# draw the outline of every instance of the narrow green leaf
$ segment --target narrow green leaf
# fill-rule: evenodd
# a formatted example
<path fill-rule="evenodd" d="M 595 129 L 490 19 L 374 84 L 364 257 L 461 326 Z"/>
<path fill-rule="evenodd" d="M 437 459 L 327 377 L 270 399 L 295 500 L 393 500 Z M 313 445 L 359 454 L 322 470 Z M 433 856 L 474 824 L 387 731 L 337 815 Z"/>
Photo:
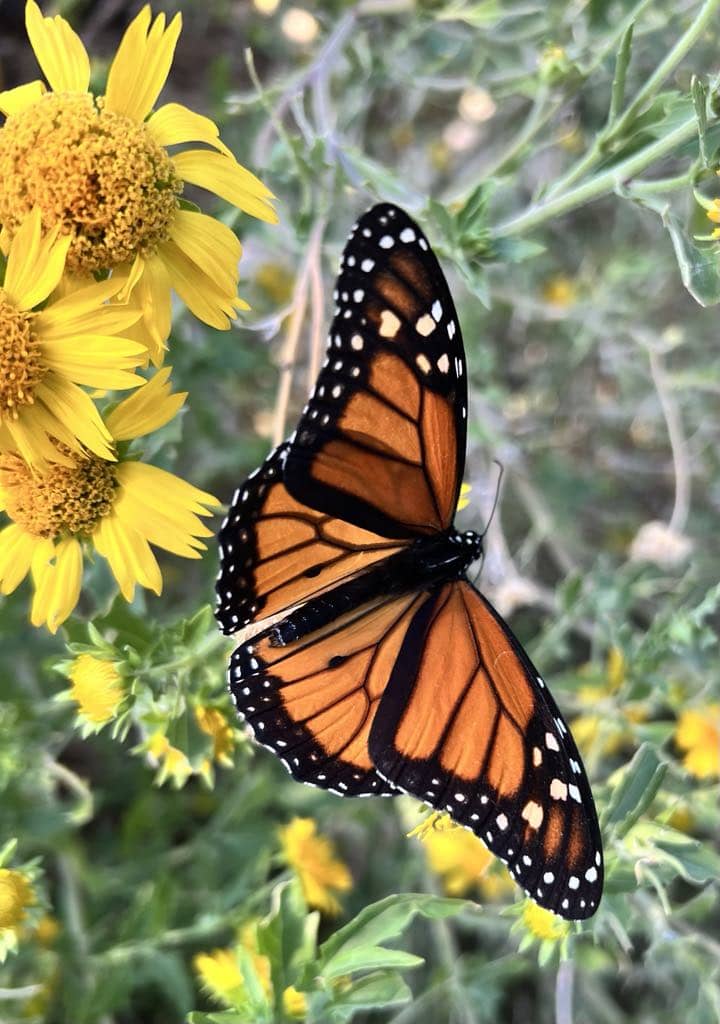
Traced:
<path fill-rule="evenodd" d="M 648 807 L 657 793 L 667 768 L 667 762 L 661 761 L 655 749 L 648 744 L 643 744 L 638 750 L 629 765 L 623 770 L 621 780 L 613 793 L 603 822 L 609 826 L 615 826 L 618 835 L 624 835 Z"/>
<path fill-rule="evenodd" d="M 401 976 L 395 972 L 375 972 L 355 982 L 350 988 L 336 995 L 330 1009 L 332 1021 L 348 1021 L 359 1009 L 373 1009 L 408 1003 L 412 997 L 411 990 Z"/>
<path fill-rule="evenodd" d="M 708 244 L 698 245 L 677 217 L 668 211 L 663 219 L 671 238 L 682 281 L 685 287 L 701 306 L 708 307 L 720 303 L 720 256 L 716 245 Z"/>
<path fill-rule="evenodd" d="M 708 167 L 710 162 L 709 157 L 706 137 L 707 131 L 707 89 L 697 76 L 693 76 L 691 84 L 691 94 L 697 120 L 698 126 L 699 150 L 704 166 Z"/>
<path fill-rule="evenodd" d="M 631 57 L 634 21 L 628 27 L 623 35 L 616 57 L 615 70 L 612 86 L 610 106 L 607 125 L 611 126 L 619 114 L 624 104 L 626 75 Z"/>

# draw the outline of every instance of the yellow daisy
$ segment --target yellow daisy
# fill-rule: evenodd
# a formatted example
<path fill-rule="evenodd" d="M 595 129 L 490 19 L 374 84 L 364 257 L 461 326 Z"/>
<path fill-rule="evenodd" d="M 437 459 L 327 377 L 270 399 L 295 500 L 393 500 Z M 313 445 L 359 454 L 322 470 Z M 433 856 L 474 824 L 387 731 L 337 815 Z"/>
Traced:
<path fill-rule="evenodd" d="M 678 720 L 675 735 L 675 740 L 679 748 L 686 752 L 682 763 L 689 773 L 700 779 L 707 779 L 720 776 L 720 702 L 700 708 L 683 711 Z"/>
<path fill-rule="evenodd" d="M 332 841 L 326 837 L 318 835 L 315 820 L 297 817 L 279 831 L 285 860 L 298 876 L 308 906 L 319 909 L 329 914 L 339 914 L 340 905 L 334 893 L 348 891 L 352 885 L 352 877 L 346 865 L 336 857 Z"/>
<path fill-rule="evenodd" d="M 27 462 L 15 453 L 0 454 L 0 505 L 12 522 L 0 532 L 0 593 L 10 594 L 30 572 L 35 589 L 31 612 L 32 625 L 46 624 L 53 633 L 72 612 L 79 597 L 82 582 L 83 548 L 93 549 L 107 560 L 125 599 L 131 601 L 137 583 L 160 594 L 163 578 L 150 544 L 186 558 L 198 558 L 205 545 L 200 538 L 212 535 L 199 517 L 210 515 L 218 500 L 165 470 L 134 460 L 127 454 L 114 463 L 93 454 L 77 455 L 63 463 L 52 463 L 42 472 L 33 472 Z M 105 426 L 115 442 L 129 441 L 152 432 L 172 419 L 186 398 L 185 393 L 171 394 L 168 379 L 171 367 L 166 367 L 106 416 Z"/>
<path fill-rule="evenodd" d="M 59 458 L 54 440 L 77 452 L 83 447 L 98 456 L 113 460 L 112 438 L 90 398 L 80 385 L 106 389 L 127 389 L 141 385 L 144 380 L 131 371 L 146 358 L 142 345 L 116 334 L 132 326 L 139 314 L 119 306 L 108 307 L 107 300 L 118 291 L 118 282 L 92 283 L 64 297 L 47 301 L 62 277 L 70 239 L 59 236 L 57 227 L 42 237 L 40 211 L 36 206 L 22 222 L 9 248 L 4 282 L 0 290 L 0 446 L 18 452 L 27 463 L 36 467 Z M 46 303 L 40 311 L 33 311 L 42 303 Z"/>
<path fill-rule="evenodd" d="M 31 885 L 27 877 L 20 871 L 4 868 L 0 868 L 0 930 L 14 928 L 23 921 L 26 915 L 26 908 L 35 902 L 35 896 Z"/>
<path fill-rule="evenodd" d="M 88 722 L 95 726 L 101 726 L 113 719 L 125 696 L 122 677 L 113 663 L 87 654 L 80 654 L 71 664 L 68 675 L 72 684 L 67 694 L 77 705 L 78 713 Z"/>
<path fill-rule="evenodd" d="M 238 310 L 248 307 L 237 295 L 240 242 L 226 225 L 202 213 L 181 198 L 185 183 L 207 189 L 248 214 L 271 223 L 278 219 L 270 203 L 273 195 L 254 175 L 239 164 L 221 140 L 214 122 L 176 102 L 154 107 L 167 79 L 181 27 L 180 13 L 166 26 L 163 13 L 154 18 L 146 5 L 128 27 L 110 67 L 104 96 L 90 93 L 90 59 L 80 39 L 63 17 L 44 17 L 34 0 L 26 4 L 26 27 L 33 50 L 51 89 L 39 80 L 0 93 L 0 110 L 8 116 L 0 135 L 0 220 L 11 237 L 32 205 L 39 204 L 45 229 L 56 227 L 70 238 L 68 269 L 82 276 L 113 269 L 126 286 L 125 298 L 142 308 L 147 343 L 155 364 L 160 364 L 170 325 L 170 293 L 173 289 L 197 317 L 216 328 L 227 329 Z"/>

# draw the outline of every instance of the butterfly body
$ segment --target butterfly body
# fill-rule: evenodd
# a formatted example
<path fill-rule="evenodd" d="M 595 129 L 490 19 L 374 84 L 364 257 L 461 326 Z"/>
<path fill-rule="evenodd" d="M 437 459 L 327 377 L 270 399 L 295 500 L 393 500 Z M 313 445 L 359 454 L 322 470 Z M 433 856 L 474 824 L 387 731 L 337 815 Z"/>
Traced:
<path fill-rule="evenodd" d="M 482 536 L 455 530 L 454 519 L 464 467 L 467 411 L 466 363 L 459 323 L 444 276 L 420 227 L 397 207 L 383 203 L 366 213 L 354 228 L 343 255 L 326 359 L 294 435 L 237 489 L 220 535 L 221 558 L 216 615 L 224 632 L 242 634 L 230 661 L 229 686 L 234 702 L 257 741 L 277 754 L 295 779 L 347 796 L 392 795 L 406 791 L 474 831 L 506 864 L 520 885 L 539 903 L 572 920 L 591 916 L 597 908 L 603 884 L 602 845 L 592 796 L 577 748 L 558 708 L 538 672 L 504 620 L 466 578 L 466 569 L 482 553 Z"/>

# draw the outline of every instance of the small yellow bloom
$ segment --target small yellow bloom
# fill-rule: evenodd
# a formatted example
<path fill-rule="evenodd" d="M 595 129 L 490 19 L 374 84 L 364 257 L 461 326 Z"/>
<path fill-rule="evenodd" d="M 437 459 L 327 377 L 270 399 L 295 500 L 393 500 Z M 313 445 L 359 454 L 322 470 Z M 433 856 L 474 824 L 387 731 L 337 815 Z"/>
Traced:
<path fill-rule="evenodd" d="M 132 600 L 136 584 L 161 593 L 162 574 L 150 544 L 185 558 L 199 558 L 211 531 L 198 518 L 210 515 L 218 500 L 165 470 L 126 457 L 112 463 L 95 455 L 74 456 L 65 463 L 48 464 L 44 472 L 35 472 L 18 454 L 0 454 L 0 506 L 13 522 L 0 532 L 0 593 L 10 594 L 30 571 L 35 590 L 31 612 L 33 626 L 45 625 L 54 633 L 75 608 L 82 585 L 83 547 L 92 547 L 107 560 L 125 599 Z M 171 394 L 168 382 L 170 367 L 166 367 L 107 415 L 106 425 L 113 442 L 135 439 L 161 427 L 175 415 L 186 394 Z M 58 458 L 70 454 L 68 449 L 58 449 Z"/>
<path fill-rule="evenodd" d="M 60 931 L 60 925 L 57 919 L 51 915 L 45 914 L 37 923 L 35 927 L 35 938 L 39 945 L 48 948 L 53 946 Z"/>
<path fill-rule="evenodd" d="M 559 941 L 568 935 L 571 927 L 570 923 L 558 917 L 549 910 L 540 906 L 528 899 L 523 906 L 522 915 L 522 921 L 529 933 L 535 938 L 539 940 Z"/>
<path fill-rule="evenodd" d="M 293 986 L 288 986 L 283 993 L 283 1008 L 286 1015 L 294 1019 L 304 1020 L 307 1012 L 307 1000 L 305 994 L 299 991 Z"/>
<path fill-rule="evenodd" d="M 44 17 L 35 0 L 27 0 L 26 27 L 33 50 L 52 92 L 40 80 L 0 93 L 0 110 L 8 116 L 0 134 L 0 221 L 12 237 L 26 212 L 38 203 L 46 231 L 56 226 L 69 241 L 68 268 L 86 278 L 98 271 L 115 271 L 133 305 L 142 311 L 146 340 L 155 364 L 160 364 L 170 325 L 170 292 L 174 289 L 192 312 L 209 325 L 226 330 L 239 310 L 248 306 L 237 294 L 240 243 L 227 225 L 185 205 L 181 199 L 186 183 L 206 189 L 254 217 L 275 223 L 271 192 L 237 161 L 221 140 L 214 122 L 176 102 L 155 107 L 169 73 L 182 23 L 178 13 L 167 26 L 164 13 L 153 19 L 147 4 L 129 25 L 110 67 L 104 97 L 90 93 L 90 60 L 82 42 L 63 17 Z"/>
<path fill-rule="evenodd" d="M 700 779 L 705 779 L 720 776 L 720 702 L 700 708 L 684 711 L 678 721 L 674 738 L 679 748 L 686 752 L 683 761 L 684 766 L 689 773 Z"/>
<path fill-rule="evenodd" d="M 564 275 L 556 275 L 545 282 L 542 292 L 544 300 L 551 305 L 561 308 L 567 308 L 571 306 L 575 303 L 577 296 L 577 289 L 575 283 L 568 277 Z"/>
<path fill-rule="evenodd" d="M 216 761 L 227 767 L 231 767 L 233 763 L 231 754 L 234 748 L 234 731 L 221 711 L 214 708 L 200 706 L 195 709 L 196 720 L 200 729 L 213 739 L 213 756 Z"/>
<path fill-rule="evenodd" d="M 493 856 L 484 844 L 472 833 L 456 825 L 445 815 L 431 815 L 430 826 L 420 833 L 420 837 L 427 852 L 428 860 L 433 871 L 442 877 L 444 890 L 450 895 L 459 896 L 477 886 L 481 875 L 487 870 L 494 860 Z"/>
<path fill-rule="evenodd" d="M 0 291 L 0 443 L 4 449 L 18 452 L 32 468 L 42 468 L 49 461 L 59 461 L 57 442 L 74 452 L 85 448 L 99 457 L 114 459 L 112 438 L 84 387 L 120 389 L 135 388 L 144 381 L 132 371 L 145 359 L 143 346 L 117 334 L 131 327 L 140 314 L 117 306 L 108 308 L 107 301 L 120 289 L 117 282 L 92 283 L 65 297 L 50 299 L 63 274 L 69 241 L 54 229 L 46 236 L 42 236 L 40 211 L 37 206 L 20 223 L 9 248 L 5 278 Z"/>
<path fill-rule="evenodd" d="M 625 680 L 626 676 L 626 665 L 624 655 L 621 649 L 613 645 L 609 651 L 607 661 L 607 674 L 608 686 L 611 693 L 615 692 L 621 687 Z"/>
<path fill-rule="evenodd" d="M 0 867 L 0 930 L 14 928 L 24 920 L 26 908 L 35 902 L 35 897 L 31 884 L 25 875 L 19 871 Z"/>
<path fill-rule="evenodd" d="M 308 906 L 319 909 L 329 914 L 338 914 L 341 907 L 333 892 L 347 892 L 352 887 L 352 877 L 346 865 L 336 857 L 333 843 L 326 837 L 317 835 L 317 826 L 313 819 L 297 817 L 279 831 L 285 860 L 298 876 Z"/>
<path fill-rule="evenodd" d="M 469 495 L 471 490 L 471 485 L 463 482 L 461 485 L 456 511 L 460 511 L 467 507 L 470 503 Z"/>
<path fill-rule="evenodd" d="M 95 725 L 101 725 L 111 720 L 115 715 L 124 697 L 124 691 L 120 674 L 112 663 L 87 654 L 82 654 L 73 661 L 69 671 L 69 678 L 73 682 L 68 695 L 78 704 L 78 711 L 82 716 Z"/>
<path fill-rule="evenodd" d="M 244 981 L 239 963 L 233 949 L 218 949 L 210 953 L 199 953 L 193 959 L 193 966 L 204 988 L 218 1001 L 231 1006 L 235 1003 L 241 1002 L 245 991 Z"/>
<path fill-rule="evenodd" d="M 160 763 L 160 768 L 157 779 L 158 784 L 164 783 L 168 778 L 172 780 L 176 788 L 181 788 L 193 772 L 192 766 L 186 755 L 179 749 L 171 745 L 166 736 L 160 732 L 156 732 L 150 739 L 147 746 L 148 753 Z"/>

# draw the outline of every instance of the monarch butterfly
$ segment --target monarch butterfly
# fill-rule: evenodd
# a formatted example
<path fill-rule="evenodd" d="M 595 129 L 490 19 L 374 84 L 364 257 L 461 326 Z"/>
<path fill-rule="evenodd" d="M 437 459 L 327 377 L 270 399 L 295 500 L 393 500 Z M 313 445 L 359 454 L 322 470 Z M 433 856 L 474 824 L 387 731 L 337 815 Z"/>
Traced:
<path fill-rule="evenodd" d="M 590 917 L 598 907 L 603 877 L 601 838 L 591 792 L 575 743 L 549 691 L 507 624 L 466 578 L 466 569 L 482 552 L 482 537 L 473 531 L 458 533 L 453 523 L 465 461 L 467 406 L 466 364 L 459 323 L 443 273 L 420 227 L 398 207 L 384 203 L 369 210 L 353 228 L 342 257 L 326 360 L 295 432 L 237 489 L 219 536 L 221 555 L 216 616 L 224 633 L 243 632 L 229 666 L 229 687 L 236 706 L 258 741 L 278 755 L 294 778 L 348 796 L 411 794 L 478 834 L 534 900 L 569 920 Z"/>

